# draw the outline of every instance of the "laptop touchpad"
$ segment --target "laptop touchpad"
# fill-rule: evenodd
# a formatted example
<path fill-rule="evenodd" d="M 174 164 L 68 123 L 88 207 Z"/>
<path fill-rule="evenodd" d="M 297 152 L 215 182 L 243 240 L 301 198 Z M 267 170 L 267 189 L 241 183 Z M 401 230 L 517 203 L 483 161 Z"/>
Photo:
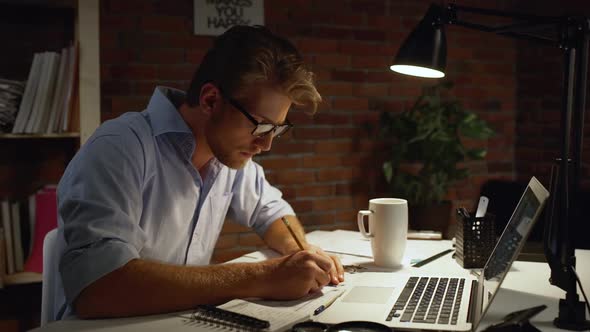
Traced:
<path fill-rule="evenodd" d="M 394 289 L 393 287 L 378 287 L 356 286 L 343 298 L 342 302 L 359 303 L 385 304 L 391 295 Z"/>

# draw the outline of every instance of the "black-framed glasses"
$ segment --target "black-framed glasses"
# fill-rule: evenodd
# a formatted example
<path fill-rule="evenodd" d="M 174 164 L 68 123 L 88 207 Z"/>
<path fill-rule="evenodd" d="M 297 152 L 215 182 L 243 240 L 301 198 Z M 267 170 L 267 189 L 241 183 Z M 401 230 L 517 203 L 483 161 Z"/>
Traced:
<path fill-rule="evenodd" d="M 287 118 L 285 122 L 286 123 L 277 125 L 269 123 L 262 123 L 257 121 L 239 102 L 232 98 L 225 95 L 225 94 L 221 88 L 219 88 L 222 96 L 231 105 L 242 113 L 255 127 L 252 131 L 251 134 L 256 137 L 260 138 L 272 133 L 272 137 L 277 138 L 283 135 L 290 130 L 293 126 Z"/>

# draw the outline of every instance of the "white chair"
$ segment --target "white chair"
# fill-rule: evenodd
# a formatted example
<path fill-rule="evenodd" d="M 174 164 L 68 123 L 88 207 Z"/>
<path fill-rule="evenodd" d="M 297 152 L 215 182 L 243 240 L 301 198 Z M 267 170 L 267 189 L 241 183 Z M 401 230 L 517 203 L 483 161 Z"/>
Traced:
<path fill-rule="evenodd" d="M 57 301 L 63 301 L 63 291 L 61 283 L 61 278 L 59 274 L 59 259 L 60 253 L 58 239 L 58 229 L 53 229 L 45 236 L 43 244 L 43 263 L 42 286 L 42 299 L 40 325 L 42 326 L 54 320 L 57 313 Z M 60 295 L 62 295 L 62 299 L 60 299 Z"/>

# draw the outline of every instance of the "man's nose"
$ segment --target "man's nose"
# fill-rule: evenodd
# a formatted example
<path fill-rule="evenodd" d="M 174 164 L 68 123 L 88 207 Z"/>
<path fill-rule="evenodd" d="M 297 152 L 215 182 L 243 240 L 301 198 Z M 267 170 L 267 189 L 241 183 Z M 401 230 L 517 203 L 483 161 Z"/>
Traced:
<path fill-rule="evenodd" d="M 262 151 L 268 151 L 271 149 L 273 137 L 273 133 L 270 133 L 264 136 L 256 139 L 255 143 Z"/>

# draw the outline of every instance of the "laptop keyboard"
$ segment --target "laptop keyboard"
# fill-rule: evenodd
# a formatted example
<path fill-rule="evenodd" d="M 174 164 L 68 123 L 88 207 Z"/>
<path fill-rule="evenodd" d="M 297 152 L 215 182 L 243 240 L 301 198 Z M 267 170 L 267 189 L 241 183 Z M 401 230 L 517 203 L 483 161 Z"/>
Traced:
<path fill-rule="evenodd" d="M 400 295 L 386 319 L 387 321 L 391 321 L 393 317 L 401 317 L 399 322 L 408 322 L 438 324 L 449 324 L 456 325 L 465 283 L 465 279 L 461 278 L 414 277 L 410 277 Z"/>

